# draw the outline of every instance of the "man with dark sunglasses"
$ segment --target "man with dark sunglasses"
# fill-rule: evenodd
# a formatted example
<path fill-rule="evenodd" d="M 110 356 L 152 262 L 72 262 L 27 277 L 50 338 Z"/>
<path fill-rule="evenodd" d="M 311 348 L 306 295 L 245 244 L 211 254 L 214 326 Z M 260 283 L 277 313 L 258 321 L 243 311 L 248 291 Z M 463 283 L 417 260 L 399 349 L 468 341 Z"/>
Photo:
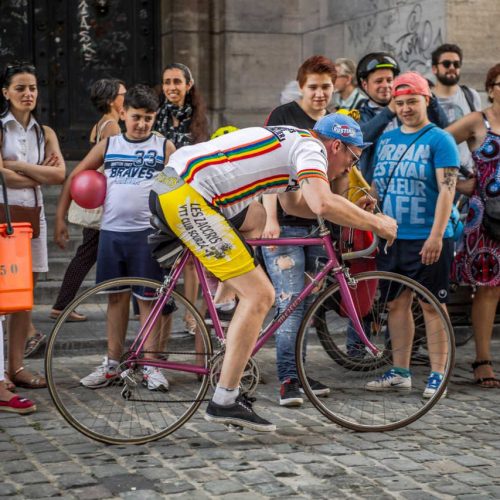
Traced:
<path fill-rule="evenodd" d="M 432 54 L 432 70 L 436 78 L 436 83 L 433 91 L 447 116 L 450 124 L 461 118 L 465 115 L 477 110 L 481 110 L 481 103 L 479 95 L 477 91 L 464 85 L 459 85 L 463 56 L 462 50 L 456 44 L 443 44 L 434 50 Z M 471 155 L 466 143 L 464 141 L 459 147 L 462 173 L 472 172 L 473 166 Z"/>

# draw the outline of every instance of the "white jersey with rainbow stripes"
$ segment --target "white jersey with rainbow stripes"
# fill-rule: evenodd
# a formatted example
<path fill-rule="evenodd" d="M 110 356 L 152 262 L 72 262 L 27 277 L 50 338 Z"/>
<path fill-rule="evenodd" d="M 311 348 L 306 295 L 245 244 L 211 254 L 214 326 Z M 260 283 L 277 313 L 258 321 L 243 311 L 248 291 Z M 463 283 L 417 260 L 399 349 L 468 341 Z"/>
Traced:
<path fill-rule="evenodd" d="M 184 147 L 171 155 L 168 166 L 174 168 L 178 175 L 195 189 L 210 203 L 221 210 L 225 217 L 230 218 L 242 211 L 254 198 L 263 193 L 277 193 L 299 189 L 299 180 L 312 177 L 323 179 L 327 182 L 327 154 L 322 142 L 314 137 L 310 131 L 288 126 L 274 126 L 272 127 L 255 127 L 243 129 L 206 142 Z"/>

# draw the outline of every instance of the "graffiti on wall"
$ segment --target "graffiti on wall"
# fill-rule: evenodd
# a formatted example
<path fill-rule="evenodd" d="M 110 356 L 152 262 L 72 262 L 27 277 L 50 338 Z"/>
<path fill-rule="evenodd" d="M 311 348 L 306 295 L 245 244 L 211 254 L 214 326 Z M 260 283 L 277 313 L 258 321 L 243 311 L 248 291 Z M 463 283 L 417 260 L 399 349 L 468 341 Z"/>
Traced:
<path fill-rule="evenodd" d="M 394 55 L 404 70 L 415 70 L 429 75 L 431 54 L 434 48 L 443 43 L 444 15 L 437 2 L 425 1 L 372 14 L 347 23 L 346 39 L 346 47 L 353 58 L 358 59 L 368 52 L 377 51 L 387 51 Z"/>

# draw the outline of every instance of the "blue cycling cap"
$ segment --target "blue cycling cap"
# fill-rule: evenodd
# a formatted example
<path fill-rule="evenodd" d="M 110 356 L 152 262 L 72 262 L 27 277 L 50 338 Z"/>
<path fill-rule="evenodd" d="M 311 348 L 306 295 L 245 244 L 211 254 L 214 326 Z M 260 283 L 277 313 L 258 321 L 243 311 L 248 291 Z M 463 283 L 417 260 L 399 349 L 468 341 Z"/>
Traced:
<path fill-rule="evenodd" d="M 316 122 L 313 130 L 322 135 L 330 139 L 337 139 L 343 142 L 363 149 L 373 144 L 369 142 L 363 142 L 363 134 L 357 122 L 349 116 L 338 113 L 333 113 L 325 116 Z"/>

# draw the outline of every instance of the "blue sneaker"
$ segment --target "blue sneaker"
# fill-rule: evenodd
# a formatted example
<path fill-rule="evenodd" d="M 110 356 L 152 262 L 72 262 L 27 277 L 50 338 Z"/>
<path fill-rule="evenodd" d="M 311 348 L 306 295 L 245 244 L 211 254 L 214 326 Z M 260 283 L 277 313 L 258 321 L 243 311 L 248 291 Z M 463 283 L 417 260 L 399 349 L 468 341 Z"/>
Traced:
<path fill-rule="evenodd" d="M 439 373 L 435 372 L 431 372 L 427 382 L 427 385 L 423 393 L 423 398 L 428 399 L 432 397 L 436 393 L 439 388 L 441 384 L 443 379 L 443 375 Z M 447 389 L 445 389 L 441 396 L 441 398 L 445 397 L 447 393 Z"/>
<path fill-rule="evenodd" d="M 387 371 L 381 376 L 375 380 L 367 383 L 366 382 L 365 389 L 371 391 L 385 391 L 389 390 L 406 391 L 410 391 L 412 386 L 411 376 L 403 376 L 397 373 L 394 368 Z"/>

